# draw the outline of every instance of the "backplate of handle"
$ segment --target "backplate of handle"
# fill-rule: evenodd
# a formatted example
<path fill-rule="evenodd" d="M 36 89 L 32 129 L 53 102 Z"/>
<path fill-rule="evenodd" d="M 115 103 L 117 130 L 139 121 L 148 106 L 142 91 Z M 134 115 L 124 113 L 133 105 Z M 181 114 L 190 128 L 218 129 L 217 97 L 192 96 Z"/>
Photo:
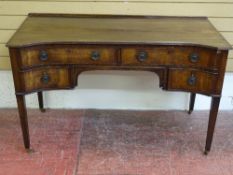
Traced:
<path fill-rule="evenodd" d="M 196 63 L 199 59 L 200 58 L 198 54 L 197 53 L 193 53 L 189 55 L 189 59 L 192 63 Z"/>
<path fill-rule="evenodd" d="M 46 51 L 42 50 L 43 51 L 40 51 L 39 59 L 42 61 L 44 61 L 48 60 L 48 53 Z"/>
<path fill-rule="evenodd" d="M 137 59 L 141 62 L 146 61 L 148 57 L 148 53 L 144 51 L 140 51 L 137 56 Z"/>
<path fill-rule="evenodd" d="M 197 79 L 195 75 L 193 73 L 188 79 L 187 81 L 188 85 L 193 86 L 196 84 Z"/>
<path fill-rule="evenodd" d="M 99 60 L 100 58 L 100 53 L 97 51 L 93 51 L 91 54 L 91 59 L 95 61 Z"/>
<path fill-rule="evenodd" d="M 44 84 L 48 84 L 50 80 L 50 76 L 46 73 L 44 73 L 41 78 L 41 82 Z"/>

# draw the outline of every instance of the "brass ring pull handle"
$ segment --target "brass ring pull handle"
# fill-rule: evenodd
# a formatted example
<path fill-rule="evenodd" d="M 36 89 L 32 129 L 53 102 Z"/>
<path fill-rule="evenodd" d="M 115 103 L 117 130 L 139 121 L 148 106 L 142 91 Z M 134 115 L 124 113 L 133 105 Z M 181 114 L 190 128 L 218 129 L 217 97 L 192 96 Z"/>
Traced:
<path fill-rule="evenodd" d="M 147 52 L 143 51 L 142 51 L 138 53 L 137 58 L 140 62 L 146 61 L 148 57 L 148 56 Z"/>
<path fill-rule="evenodd" d="M 100 58 L 100 53 L 97 51 L 93 51 L 91 54 L 91 59 L 95 61 L 99 60 Z"/>
<path fill-rule="evenodd" d="M 196 83 L 197 79 L 195 75 L 193 73 L 188 79 L 187 83 L 189 84 L 187 85 L 194 86 Z"/>
<path fill-rule="evenodd" d="M 189 59 L 192 63 L 196 63 L 199 59 L 199 55 L 195 53 L 191 53 L 193 54 L 190 54 Z"/>
<path fill-rule="evenodd" d="M 44 84 L 48 84 L 50 80 L 50 76 L 46 73 L 44 73 L 41 78 L 41 82 Z"/>
<path fill-rule="evenodd" d="M 46 51 L 42 50 L 43 51 L 40 51 L 39 59 L 42 61 L 47 61 L 48 59 L 48 53 Z"/>

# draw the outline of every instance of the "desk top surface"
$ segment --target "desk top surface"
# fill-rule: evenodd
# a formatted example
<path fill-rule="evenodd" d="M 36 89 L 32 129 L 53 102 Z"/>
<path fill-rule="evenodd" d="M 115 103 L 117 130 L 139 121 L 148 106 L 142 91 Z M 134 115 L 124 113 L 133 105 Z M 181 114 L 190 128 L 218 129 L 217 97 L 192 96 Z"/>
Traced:
<path fill-rule="evenodd" d="M 42 14 L 30 14 L 26 19 L 7 44 L 8 47 L 21 47 L 42 44 L 120 44 L 140 44 L 163 45 L 193 45 L 217 48 L 221 50 L 226 50 L 231 49 L 231 46 L 212 25 L 206 17 L 173 17 L 139 16 L 88 15 L 76 15 Z"/>

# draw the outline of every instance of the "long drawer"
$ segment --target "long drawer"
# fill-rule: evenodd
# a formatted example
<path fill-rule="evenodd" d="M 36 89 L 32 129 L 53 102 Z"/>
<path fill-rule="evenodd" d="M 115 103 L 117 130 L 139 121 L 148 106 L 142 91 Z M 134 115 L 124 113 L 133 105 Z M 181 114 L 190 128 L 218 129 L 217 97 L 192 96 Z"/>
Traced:
<path fill-rule="evenodd" d="M 90 65 L 90 64 L 95 65 L 114 65 L 116 64 L 116 60 L 117 50 L 113 47 L 105 46 L 107 47 L 95 46 L 74 46 L 66 45 L 64 46 L 47 46 L 49 47 L 44 46 L 40 47 L 41 46 L 37 46 L 21 49 L 20 53 L 21 53 L 20 67 L 25 68 L 46 65 L 50 65 L 69 64 Z"/>
<path fill-rule="evenodd" d="M 216 50 L 196 47 L 172 46 L 157 46 L 137 47 L 132 47 L 122 48 L 121 53 L 122 65 L 150 66 L 160 65 L 171 66 L 185 66 L 202 68 L 211 69 L 217 69 L 219 64 L 217 63 L 221 60 L 219 60 L 216 55 Z"/>

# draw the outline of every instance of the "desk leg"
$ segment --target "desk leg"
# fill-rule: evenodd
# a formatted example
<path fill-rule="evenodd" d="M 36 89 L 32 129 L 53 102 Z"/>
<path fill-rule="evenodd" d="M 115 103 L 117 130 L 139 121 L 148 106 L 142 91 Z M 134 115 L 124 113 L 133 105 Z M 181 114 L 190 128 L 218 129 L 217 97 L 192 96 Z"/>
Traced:
<path fill-rule="evenodd" d="M 43 92 L 41 91 L 37 93 L 38 96 L 39 108 L 41 112 L 45 112 L 43 101 Z"/>
<path fill-rule="evenodd" d="M 217 117 L 220 101 L 220 97 L 212 97 L 211 106 L 209 117 L 208 129 L 207 134 L 205 150 L 204 154 L 205 153 L 207 155 L 211 148 L 211 145 L 213 137 L 214 130 Z"/>
<path fill-rule="evenodd" d="M 16 95 L 18 107 L 19 114 L 21 126 L 23 135 L 24 143 L 25 148 L 28 149 L 30 148 L 30 142 L 29 133 L 28 124 L 27 113 L 25 100 L 25 96 L 23 95 Z"/>
<path fill-rule="evenodd" d="M 194 108 L 195 101 L 196 95 L 196 93 L 191 93 L 190 96 L 189 109 L 188 113 L 191 114 Z"/>

